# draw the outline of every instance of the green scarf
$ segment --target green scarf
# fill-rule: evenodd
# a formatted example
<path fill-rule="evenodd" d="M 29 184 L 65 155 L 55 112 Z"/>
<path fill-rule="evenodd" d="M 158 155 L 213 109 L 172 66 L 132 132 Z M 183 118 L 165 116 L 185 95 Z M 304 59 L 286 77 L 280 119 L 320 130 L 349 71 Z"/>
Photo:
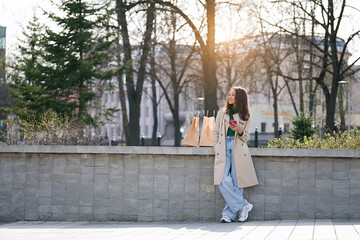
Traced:
<path fill-rule="evenodd" d="M 229 127 L 227 132 L 227 136 L 235 136 L 235 131 L 234 131 Z M 234 114 L 238 113 L 237 109 L 233 106 L 231 106 L 231 108 Z M 234 118 L 232 114 L 230 116 L 230 120 L 234 120 Z"/>

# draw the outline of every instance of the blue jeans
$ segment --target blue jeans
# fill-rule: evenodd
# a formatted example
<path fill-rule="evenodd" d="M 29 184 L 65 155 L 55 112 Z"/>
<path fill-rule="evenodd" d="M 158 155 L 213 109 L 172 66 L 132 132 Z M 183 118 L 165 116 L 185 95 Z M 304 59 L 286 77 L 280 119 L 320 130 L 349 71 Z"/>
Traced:
<path fill-rule="evenodd" d="M 226 204 L 222 212 L 222 216 L 226 216 L 232 218 L 230 219 L 235 220 L 237 214 L 244 206 L 248 204 L 248 202 L 243 196 L 243 189 L 237 187 L 236 168 L 235 169 L 234 152 L 233 150 L 234 146 L 234 137 L 226 137 L 226 160 L 224 174 L 221 182 L 219 186 L 219 190 L 220 190 L 226 202 Z"/>

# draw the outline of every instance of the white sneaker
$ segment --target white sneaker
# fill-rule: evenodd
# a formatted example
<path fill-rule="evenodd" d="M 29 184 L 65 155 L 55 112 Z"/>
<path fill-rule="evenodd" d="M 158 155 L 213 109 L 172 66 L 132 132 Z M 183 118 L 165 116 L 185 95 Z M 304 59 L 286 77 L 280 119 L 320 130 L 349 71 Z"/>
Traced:
<path fill-rule="evenodd" d="M 230 223 L 234 221 L 230 218 L 231 217 L 226 216 L 222 216 L 221 221 L 219 222 L 224 223 Z"/>
<path fill-rule="evenodd" d="M 242 210 L 240 212 L 239 216 L 239 220 L 240 222 L 244 222 L 248 217 L 248 213 L 252 210 L 253 206 L 251 203 L 248 203 L 248 204 L 244 206 Z"/>

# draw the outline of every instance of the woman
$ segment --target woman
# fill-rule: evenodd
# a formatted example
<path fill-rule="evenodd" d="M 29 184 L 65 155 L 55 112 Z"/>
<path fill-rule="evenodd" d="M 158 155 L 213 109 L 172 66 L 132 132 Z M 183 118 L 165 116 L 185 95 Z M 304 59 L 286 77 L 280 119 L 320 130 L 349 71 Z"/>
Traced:
<path fill-rule="evenodd" d="M 213 137 L 215 155 L 214 174 L 214 184 L 218 186 L 226 202 L 226 205 L 222 212 L 221 223 L 228 223 L 234 221 L 239 212 L 239 221 L 243 222 L 248 218 L 248 214 L 254 206 L 243 197 L 243 188 L 258 184 L 257 178 L 247 142 L 250 136 L 250 132 L 251 124 L 247 93 L 245 89 L 241 87 L 234 87 L 230 90 L 226 100 L 225 107 L 221 110 L 217 114 Z"/>

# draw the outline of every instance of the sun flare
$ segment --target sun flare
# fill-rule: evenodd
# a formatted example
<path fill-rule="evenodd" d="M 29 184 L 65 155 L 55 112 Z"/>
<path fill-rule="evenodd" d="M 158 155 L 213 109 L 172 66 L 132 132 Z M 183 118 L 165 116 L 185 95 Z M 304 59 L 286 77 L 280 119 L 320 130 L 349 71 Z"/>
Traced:
<path fill-rule="evenodd" d="M 216 43 L 226 42 L 234 40 L 243 37 L 248 30 L 247 29 L 249 24 L 248 24 L 247 20 L 240 16 L 239 13 L 234 11 L 230 9 L 221 9 L 217 14 L 215 21 L 216 21 L 216 28 L 215 39 Z"/>

